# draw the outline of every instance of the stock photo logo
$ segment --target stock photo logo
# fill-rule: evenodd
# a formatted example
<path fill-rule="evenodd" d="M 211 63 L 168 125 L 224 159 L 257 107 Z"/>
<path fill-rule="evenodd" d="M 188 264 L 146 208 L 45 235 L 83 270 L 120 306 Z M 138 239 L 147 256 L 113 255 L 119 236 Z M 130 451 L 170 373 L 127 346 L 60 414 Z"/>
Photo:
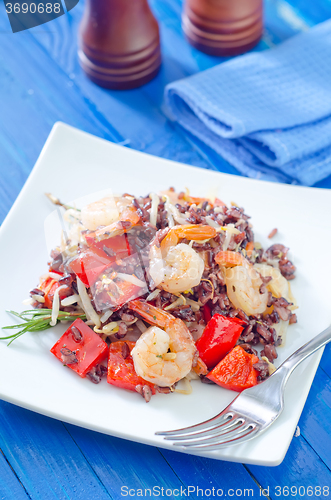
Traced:
<path fill-rule="evenodd" d="M 4 0 L 6 10 L 13 33 L 16 33 L 22 31 L 44 24 L 57 18 L 65 14 L 65 10 L 68 12 L 74 8 L 78 4 L 79 0 L 10 0 Z M 64 2 L 65 8 L 63 6 L 62 2 Z"/>

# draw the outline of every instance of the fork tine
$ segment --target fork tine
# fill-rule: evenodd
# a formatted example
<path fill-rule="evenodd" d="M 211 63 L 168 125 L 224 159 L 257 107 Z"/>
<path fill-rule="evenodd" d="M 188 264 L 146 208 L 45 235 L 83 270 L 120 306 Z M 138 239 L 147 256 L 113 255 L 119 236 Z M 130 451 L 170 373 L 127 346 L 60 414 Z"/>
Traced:
<path fill-rule="evenodd" d="M 181 443 L 177 442 L 173 445 L 183 445 L 189 447 L 199 445 L 212 444 L 219 441 L 221 439 L 229 439 L 238 435 L 240 435 L 248 429 L 252 425 L 246 422 L 242 419 L 236 419 L 233 426 L 224 430 L 222 428 L 217 434 L 211 435 L 207 434 L 203 437 L 198 436 L 198 439 L 187 438 L 183 439 Z"/>
<path fill-rule="evenodd" d="M 199 432 L 205 429 L 209 429 L 217 426 L 223 421 L 227 418 L 233 417 L 234 413 L 230 408 L 233 403 L 239 396 L 239 394 L 224 410 L 217 415 L 203 422 L 187 427 L 170 431 L 159 431 L 155 433 L 156 435 L 167 436 L 177 436 Z"/>
<path fill-rule="evenodd" d="M 173 443 L 177 448 L 182 447 L 183 451 L 185 450 L 194 451 L 213 451 L 228 447 L 230 445 L 243 443 L 253 438 L 258 433 L 259 429 L 258 427 L 253 429 L 250 426 L 245 430 L 248 431 L 238 436 L 231 439 L 222 440 L 222 439 L 217 440 L 217 442 L 210 444 L 203 444 L 192 446 L 187 446 L 182 443 L 181 447 L 179 442 Z"/>
<path fill-rule="evenodd" d="M 231 418 L 227 418 L 224 422 L 219 424 L 212 427 L 207 427 L 204 429 L 188 433 L 176 435 L 165 436 L 164 439 L 167 440 L 180 440 L 182 441 L 196 438 L 198 439 L 209 436 L 215 434 L 219 434 L 221 430 L 222 432 L 227 429 L 230 429 L 237 425 L 239 416 L 233 412 Z"/>
<path fill-rule="evenodd" d="M 233 412 L 229 412 L 225 410 L 218 415 L 212 418 L 201 423 L 180 429 L 178 429 L 171 431 L 161 431 L 154 433 L 158 435 L 169 436 L 180 436 L 193 433 L 199 432 L 205 429 L 209 429 L 217 426 L 221 422 L 225 420 L 229 420 L 229 418 L 233 416 Z"/>

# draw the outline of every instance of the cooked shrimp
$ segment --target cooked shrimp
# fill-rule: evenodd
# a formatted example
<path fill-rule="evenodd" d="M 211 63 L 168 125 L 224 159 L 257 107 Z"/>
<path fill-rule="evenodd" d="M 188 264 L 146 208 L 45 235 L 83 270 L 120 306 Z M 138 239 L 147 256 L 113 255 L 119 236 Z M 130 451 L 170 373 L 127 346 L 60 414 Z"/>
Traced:
<path fill-rule="evenodd" d="M 132 227 L 138 224 L 140 220 L 140 216 L 139 216 L 135 207 L 129 206 L 123 210 L 120 214 L 120 218 L 118 221 L 111 224 L 95 231 L 93 235 L 96 241 L 98 241 L 119 235 L 129 231 Z M 89 236 L 92 237 L 91 233 Z"/>
<path fill-rule="evenodd" d="M 283 297 L 289 302 L 296 306 L 296 302 L 293 296 L 291 291 L 290 284 L 286 279 L 281 273 L 280 270 L 264 263 L 256 264 L 255 263 L 254 267 L 261 275 L 263 277 L 270 277 L 273 279 L 268 283 L 266 285 L 267 289 L 271 292 L 274 297 L 278 298 Z"/>
<path fill-rule="evenodd" d="M 119 211 L 116 205 L 115 197 L 105 197 L 82 208 L 81 212 L 81 216 L 82 222 L 85 228 L 91 230 L 96 230 L 100 226 L 106 226 L 119 219 Z"/>
<path fill-rule="evenodd" d="M 84 207 L 81 212 L 81 217 L 84 228 L 94 231 L 94 234 L 89 234 L 89 238 L 94 237 L 98 241 L 124 233 L 139 222 L 140 218 L 135 207 L 133 206 L 130 198 L 122 197 L 107 197 L 90 204 Z M 96 229 L 101 226 L 103 226 L 99 229 Z"/>
<path fill-rule="evenodd" d="M 231 251 L 224 251 L 217 254 L 214 258 L 218 264 L 227 268 L 225 272 L 225 280 L 228 296 L 233 305 L 238 309 L 242 309 L 246 314 L 254 316 L 262 313 L 266 310 L 268 301 L 268 292 L 260 293 L 260 288 L 263 283 L 261 278 L 257 271 L 253 268 L 252 264 L 240 253 Z"/>
<path fill-rule="evenodd" d="M 217 233 L 215 229 L 206 225 L 185 225 L 173 227 L 162 241 L 159 249 L 156 245 L 151 247 L 150 254 L 150 263 L 149 272 L 156 286 L 170 293 L 178 293 L 186 291 L 199 284 L 204 270 L 204 261 L 196 251 L 187 244 L 178 242 L 182 238 L 201 241 L 215 237 Z"/>
<path fill-rule="evenodd" d="M 81 213 L 81 219 L 85 228 L 94 231 L 100 226 L 108 226 L 120 220 L 127 220 L 122 218 L 125 217 L 127 209 L 133 209 L 131 198 L 109 196 L 92 203 L 82 208 Z"/>
<path fill-rule="evenodd" d="M 261 278 L 255 269 L 242 266 L 237 266 L 231 269 L 227 269 L 225 273 L 225 279 L 228 297 L 232 303 L 237 309 L 241 309 L 248 315 L 256 316 L 256 315 L 261 314 L 266 310 L 268 301 L 268 292 L 260 293 L 260 288 L 263 283 Z"/>
<path fill-rule="evenodd" d="M 174 317 L 170 314 L 147 303 L 139 300 L 135 300 L 128 303 L 129 308 L 138 313 L 149 323 L 153 325 L 146 330 L 138 339 L 135 346 L 131 352 L 136 373 L 144 379 L 161 387 L 169 387 L 185 377 L 191 370 L 196 348 L 190 332 L 183 321 Z"/>

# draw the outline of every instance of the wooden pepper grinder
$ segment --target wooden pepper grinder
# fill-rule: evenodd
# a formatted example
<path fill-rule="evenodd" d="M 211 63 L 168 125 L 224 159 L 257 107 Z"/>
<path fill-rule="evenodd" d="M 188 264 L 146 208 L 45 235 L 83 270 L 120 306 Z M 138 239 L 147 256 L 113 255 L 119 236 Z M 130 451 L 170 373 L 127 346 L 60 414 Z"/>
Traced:
<path fill-rule="evenodd" d="M 112 89 L 129 89 L 141 86 L 151 80 L 158 72 L 161 61 L 159 31 L 158 24 L 149 7 L 147 0 L 86 0 L 85 12 L 80 27 L 80 46 L 78 54 L 81 66 L 92 81 L 101 86 Z"/>
<path fill-rule="evenodd" d="M 261 38 L 263 27 L 263 9 L 262 4 L 263 0 L 186 0 L 182 17 L 183 29 L 188 40 L 194 47 L 206 53 L 217 56 L 230 56 L 239 54 L 247 51 L 254 47 Z"/>

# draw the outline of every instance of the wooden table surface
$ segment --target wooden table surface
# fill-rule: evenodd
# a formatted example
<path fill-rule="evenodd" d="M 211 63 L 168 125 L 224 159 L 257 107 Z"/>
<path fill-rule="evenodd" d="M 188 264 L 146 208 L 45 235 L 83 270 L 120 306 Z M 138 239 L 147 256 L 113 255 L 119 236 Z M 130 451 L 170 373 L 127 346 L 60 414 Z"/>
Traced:
<path fill-rule="evenodd" d="M 142 497 L 146 488 L 156 487 L 151 496 L 186 497 L 197 498 L 221 495 L 235 498 L 246 497 L 262 498 L 261 487 L 270 498 L 326 498 L 330 497 L 331 436 L 331 349 L 329 345 L 325 350 L 299 423 L 300 435 L 293 438 L 285 460 L 277 467 L 250 466 L 194 457 L 126 441 L 89 431 L 48 418 L 0 401 L 0 499 L 72 499 L 76 500 Z M 151 0 L 151 5 L 160 24 L 162 40 L 163 65 L 160 73 L 152 82 L 140 89 L 122 92 L 107 91 L 97 87 L 84 76 L 77 62 L 77 30 L 84 6 L 83 0 L 76 7 L 61 18 L 26 32 L 12 34 L 3 3 L 0 4 L 0 113 L 0 221 L 4 219 L 27 178 L 54 123 L 59 120 L 101 137 L 141 151 L 209 169 L 214 169 L 238 175 L 236 170 L 203 145 L 198 144 L 167 120 L 162 108 L 163 90 L 167 83 L 218 64 L 223 60 L 205 55 L 190 47 L 183 38 L 180 19 L 182 6 L 180 0 Z M 331 0 L 265 0 L 265 35 L 256 50 L 266 50 L 291 36 L 331 17 Z M 316 187 L 331 188 L 331 176 Z"/>

